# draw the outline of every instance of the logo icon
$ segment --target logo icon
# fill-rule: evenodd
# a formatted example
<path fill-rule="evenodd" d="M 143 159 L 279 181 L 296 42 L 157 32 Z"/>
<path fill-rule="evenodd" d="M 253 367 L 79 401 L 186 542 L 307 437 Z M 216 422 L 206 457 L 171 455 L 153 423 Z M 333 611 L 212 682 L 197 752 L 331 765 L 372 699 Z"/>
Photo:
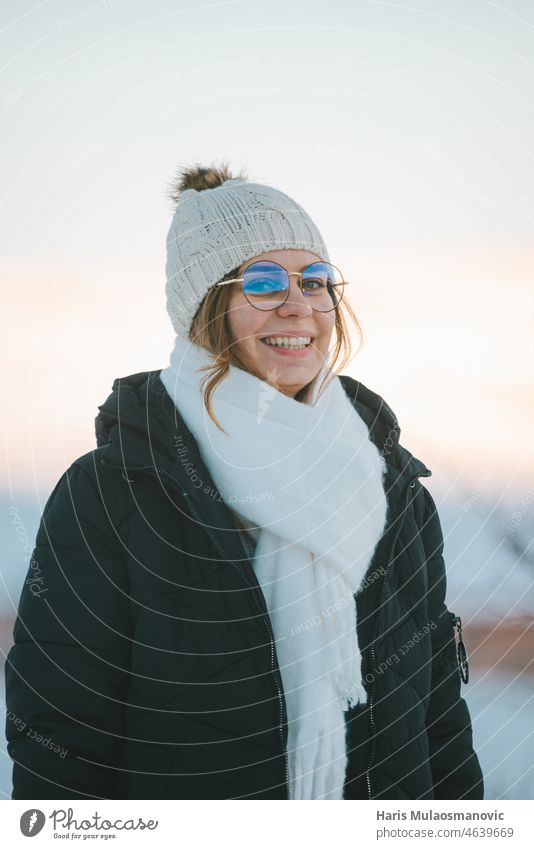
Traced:
<path fill-rule="evenodd" d="M 38 809 L 29 809 L 22 814 L 20 820 L 20 828 L 23 835 L 29 837 L 33 837 L 41 831 L 45 823 L 46 819 L 44 813 Z"/>

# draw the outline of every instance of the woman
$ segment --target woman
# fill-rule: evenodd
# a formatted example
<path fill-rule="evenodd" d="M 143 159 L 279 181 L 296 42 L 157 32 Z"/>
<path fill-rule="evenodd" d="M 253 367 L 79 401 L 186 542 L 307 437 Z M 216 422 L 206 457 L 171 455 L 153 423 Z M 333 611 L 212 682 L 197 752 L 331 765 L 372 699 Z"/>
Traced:
<path fill-rule="evenodd" d="M 347 281 L 331 261 L 319 231 L 305 211 L 286 194 L 220 167 L 183 169 L 173 195 L 177 205 L 167 240 L 167 307 L 177 336 L 168 368 L 118 379 L 96 418 L 97 448 L 76 460 L 58 482 L 45 507 L 6 665 L 9 752 L 14 761 L 14 798 L 483 799 L 483 777 L 473 748 L 470 717 L 463 699 L 452 615 L 446 607 L 442 531 L 433 498 L 419 480 L 432 472 L 398 443 L 400 430 L 393 412 L 378 394 L 333 370 L 340 354 L 350 355 L 347 319 L 360 327 L 343 294 Z"/>

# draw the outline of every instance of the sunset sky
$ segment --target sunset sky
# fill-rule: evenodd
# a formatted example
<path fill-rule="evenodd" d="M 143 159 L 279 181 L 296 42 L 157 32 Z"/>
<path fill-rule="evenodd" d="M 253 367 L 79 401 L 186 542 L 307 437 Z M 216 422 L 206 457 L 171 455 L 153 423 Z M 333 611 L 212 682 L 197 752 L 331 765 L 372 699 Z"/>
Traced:
<path fill-rule="evenodd" d="M 365 329 L 366 346 L 345 370 L 384 397 L 399 417 L 403 444 L 431 468 L 435 479 L 472 488 L 483 478 L 494 489 L 524 493 L 534 480 L 533 420 L 534 416 L 534 162 L 533 67 L 534 5 L 526 0 L 499 3 L 412 0 L 409 7 L 399 2 L 266 3 L 246 0 L 201 4 L 89 0 L 82 2 L 16 3 L 2 11 L 2 92 L 0 98 L 3 174 L 1 200 L 3 319 L 1 338 L 4 449 L 1 469 L 4 489 L 38 491 L 43 497 L 72 460 L 95 447 L 94 418 L 115 377 L 166 366 L 174 337 L 165 306 L 165 240 L 172 208 L 165 194 L 178 166 L 224 160 L 253 179 L 286 191 L 310 213 L 327 243 L 331 259 L 351 282 L 346 292 Z"/>

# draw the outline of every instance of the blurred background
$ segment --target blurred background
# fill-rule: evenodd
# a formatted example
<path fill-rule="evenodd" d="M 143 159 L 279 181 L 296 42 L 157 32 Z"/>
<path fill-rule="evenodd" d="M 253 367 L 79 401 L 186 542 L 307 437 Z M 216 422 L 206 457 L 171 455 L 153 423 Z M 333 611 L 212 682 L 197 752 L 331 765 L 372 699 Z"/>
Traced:
<path fill-rule="evenodd" d="M 95 447 L 94 418 L 116 377 L 167 366 L 174 335 L 165 308 L 165 238 L 173 209 L 166 193 L 179 166 L 225 161 L 251 178 L 281 188 L 301 203 L 320 227 L 333 261 L 352 284 L 345 291 L 365 330 L 364 346 L 344 370 L 383 396 L 399 418 L 402 443 L 434 472 L 425 482 L 437 502 L 445 537 L 449 609 L 461 617 L 471 665 L 470 681 L 462 688 L 473 718 L 475 746 L 485 774 L 487 799 L 534 799 L 534 535 L 533 364 L 534 266 L 533 69 L 534 6 L 527 0 L 412 0 L 409 6 L 395 0 L 270 1 L 244 0 L 189 4 L 179 0 L 50 0 L 43 2 L 20 1 L 2 7 L 0 119 L 3 175 L 0 203 L 2 290 L 1 374 L 3 443 L 0 500 L 1 567 L 0 646 L 3 658 L 11 646 L 13 621 L 42 509 L 56 481 L 73 460 Z M 11 796 L 11 763 L 3 748 L 0 752 L 0 799 Z"/>

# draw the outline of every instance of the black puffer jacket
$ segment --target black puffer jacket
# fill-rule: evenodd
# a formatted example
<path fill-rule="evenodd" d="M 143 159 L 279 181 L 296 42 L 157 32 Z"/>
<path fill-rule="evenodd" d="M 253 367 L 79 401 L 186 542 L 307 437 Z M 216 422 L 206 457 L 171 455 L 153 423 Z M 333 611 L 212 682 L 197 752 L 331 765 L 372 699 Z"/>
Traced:
<path fill-rule="evenodd" d="M 286 709 L 269 616 L 241 537 L 200 456 L 196 444 L 155 371 L 117 379 L 96 420 L 98 448 L 77 459 L 59 480 L 46 503 L 21 600 L 6 668 L 8 750 L 14 761 L 14 799 L 98 798 L 287 799 Z M 346 375 L 342 384 L 387 460 L 388 521 L 361 590 L 356 596 L 359 640 L 369 701 L 346 714 L 350 754 L 344 798 L 403 799 L 483 799 L 483 778 L 473 747 L 470 716 L 461 695 L 452 614 L 446 609 L 442 530 L 432 497 L 418 479 L 432 473 L 398 443 L 400 431 L 393 412 L 380 397 Z"/>

